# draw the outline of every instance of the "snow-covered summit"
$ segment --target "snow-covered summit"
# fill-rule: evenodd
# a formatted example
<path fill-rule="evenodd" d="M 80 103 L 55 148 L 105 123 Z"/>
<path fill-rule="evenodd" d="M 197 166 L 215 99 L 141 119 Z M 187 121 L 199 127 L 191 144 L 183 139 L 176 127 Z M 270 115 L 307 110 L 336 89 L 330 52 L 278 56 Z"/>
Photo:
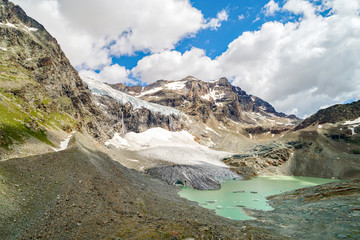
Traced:
<path fill-rule="evenodd" d="M 83 76 L 81 76 L 82 80 L 87 83 L 89 88 L 94 94 L 105 95 L 113 98 L 117 101 L 123 104 L 129 103 L 133 106 L 134 110 L 144 108 L 149 109 L 150 111 L 159 113 L 167 116 L 172 115 L 180 115 L 181 113 L 177 110 L 173 108 L 165 106 L 162 106 L 158 104 L 148 102 L 129 95 L 125 93 L 118 91 L 114 89 L 108 85 L 98 80 L 97 80 Z"/>

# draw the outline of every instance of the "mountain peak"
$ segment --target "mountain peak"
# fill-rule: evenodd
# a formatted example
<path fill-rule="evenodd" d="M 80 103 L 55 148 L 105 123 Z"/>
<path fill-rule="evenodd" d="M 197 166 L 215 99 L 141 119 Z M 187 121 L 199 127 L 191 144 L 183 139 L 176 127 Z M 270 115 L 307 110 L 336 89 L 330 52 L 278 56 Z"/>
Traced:
<path fill-rule="evenodd" d="M 216 119 L 223 122 L 226 118 L 238 122 L 242 122 L 252 124 L 257 124 L 264 120 L 268 124 L 272 124 L 266 119 L 277 118 L 284 118 L 288 125 L 299 120 L 293 117 L 289 118 L 284 114 L 279 113 L 267 102 L 255 96 L 249 95 L 238 87 L 232 86 L 228 79 L 223 77 L 215 81 L 209 82 L 200 80 L 192 76 L 189 76 L 183 79 L 175 81 L 159 80 L 143 88 L 141 92 L 129 91 L 125 88 L 112 85 L 112 87 L 147 101 L 158 104 L 175 108 L 187 114 L 195 117 L 204 122 L 210 119 Z"/>
<path fill-rule="evenodd" d="M 190 75 L 186 77 L 181 80 L 181 81 L 188 80 L 188 81 L 191 80 L 200 80 L 195 77 Z"/>

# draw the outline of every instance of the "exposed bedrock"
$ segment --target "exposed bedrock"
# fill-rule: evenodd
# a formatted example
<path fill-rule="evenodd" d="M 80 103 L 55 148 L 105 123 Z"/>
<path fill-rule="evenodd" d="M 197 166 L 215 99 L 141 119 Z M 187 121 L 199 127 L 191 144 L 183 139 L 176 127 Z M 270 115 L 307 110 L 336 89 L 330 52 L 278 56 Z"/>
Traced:
<path fill-rule="evenodd" d="M 180 185 L 194 188 L 200 190 L 216 190 L 221 188 L 220 183 L 229 180 L 241 179 L 243 178 L 239 175 L 230 171 L 229 169 L 217 166 L 211 165 L 204 165 L 185 165 L 163 166 L 148 169 L 146 172 L 151 175 L 166 182 L 171 185 Z"/>

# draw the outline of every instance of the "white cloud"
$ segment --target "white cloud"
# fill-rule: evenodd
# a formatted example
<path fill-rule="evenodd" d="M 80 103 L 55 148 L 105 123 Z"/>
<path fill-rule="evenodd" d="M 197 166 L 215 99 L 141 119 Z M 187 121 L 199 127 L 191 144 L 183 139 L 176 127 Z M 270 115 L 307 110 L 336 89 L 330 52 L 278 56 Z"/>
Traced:
<path fill-rule="evenodd" d="M 316 17 L 315 12 L 318 9 L 308 1 L 304 0 L 288 0 L 285 5 L 284 4 L 283 10 L 286 10 L 295 14 L 302 14 L 306 17 L 308 18 L 312 17 Z"/>
<path fill-rule="evenodd" d="M 124 67 L 117 64 L 112 65 L 104 67 L 99 73 L 94 72 L 96 71 L 88 70 L 83 70 L 79 72 L 80 75 L 95 79 L 100 80 L 104 82 L 112 84 L 117 83 L 132 84 L 135 82 L 134 81 L 130 79 L 129 80 L 130 70 L 128 70 Z"/>
<path fill-rule="evenodd" d="M 210 80 L 225 76 L 245 90 L 270 102 L 280 111 L 291 113 L 298 113 L 300 117 L 313 113 L 322 106 L 344 102 L 350 99 L 358 99 L 360 95 L 360 25 L 360 0 L 331 0 L 316 1 L 296 0 L 287 0 L 282 8 L 282 13 L 290 13 L 300 16 L 298 22 L 266 22 L 258 31 L 246 32 L 231 42 L 225 52 L 213 60 L 206 56 L 203 50 L 194 48 L 182 54 L 172 49 L 182 38 L 192 36 L 202 29 L 207 28 L 215 30 L 229 17 L 225 10 L 219 12 L 215 18 L 206 20 L 198 9 L 193 8 L 188 0 L 125 0 L 121 1 L 113 0 L 101 1 L 97 0 L 81 1 L 59 0 L 14 0 L 46 27 L 58 40 L 73 64 L 81 69 L 102 69 L 101 73 L 87 72 L 97 77 L 103 77 L 110 81 L 129 82 L 129 70 L 119 66 L 106 67 L 111 65 L 111 55 L 132 54 L 136 51 L 150 51 L 150 55 L 143 58 L 130 72 L 146 84 L 161 79 L 179 79 L 191 75 L 206 80 Z M 266 14 L 272 14 L 281 10 L 276 2 L 271 0 L 264 8 Z M 319 12 L 326 9 L 331 9 L 330 15 L 324 17 Z M 114 77 L 115 73 L 119 75 L 119 80 Z"/>
<path fill-rule="evenodd" d="M 224 8 L 223 10 L 217 13 L 217 17 L 215 18 L 210 19 L 207 23 L 203 25 L 203 28 L 209 28 L 213 30 L 217 30 L 221 25 L 221 22 L 229 20 L 228 19 L 228 14 L 226 10 Z"/>
<path fill-rule="evenodd" d="M 360 21 L 358 0 L 349 0 L 349 4 L 358 8 L 350 10 L 339 4 L 340 0 L 329 1 L 328 5 L 333 8 L 333 14 L 325 17 L 318 13 L 318 8 L 307 1 L 290 0 L 285 3 L 284 10 L 302 16 L 298 22 L 281 23 L 277 22 L 268 22 L 262 25 L 260 30 L 252 32 L 246 32 L 230 43 L 227 50 L 220 56 L 213 60 L 206 57 L 204 52 L 199 49 L 194 49 L 182 55 L 175 51 L 151 55 L 140 61 L 134 72 L 146 82 L 151 82 L 161 78 L 168 79 L 180 79 L 188 75 L 193 75 L 204 80 L 211 80 L 221 76 L 225 76 L 233 80 L 233 84 L 237 85 L 245 90 L 266 100 L 273 104 L 277 110 L 289 113 L 297 113 L 301 117 L 315 113 L 321 106 L 344 102 L 350 99 L 358 99 L 360 95 L 360 63 L 358 59 L 360 55 Z"/>
<path fill-rule="evenodd" d="M 130 55 L 137 51 L 149 51 L 154 53 L 173 49 L 175 44 L 184 37 L 192 36 L 200 30 L 206 28 L 216 29 L 220 26 L 222 21 L 226 21 L 228 16 L 226 11 L 219 12 L 216 18 L 206 21 L 199 10 L 193 7 L 188 0 L 125 0 L 121 1 L 113 0 L 102 1 L 96 0 L 81 1 L 63 0 L 14 0 L 15 3 L 21 5 L 27 13 L 43 24 L 57 39 L 73 64 L 79 69 L 97 69 L 110 64 L 112 55 Z"/>
<path fill-rule="evenodd" d="M 260 17 L 259 16 L 255 16 L 257 17 L 251 22 L 254 23 L 260 20 Z"/>
<path fill-rule="evenodd" d="M 245 17 L 242 13 L 241 15 L 238 16 L 238 20 L 240 20 L 240 21 L 246 18 Z"/>
<path fill-rule="evenodd" d="M 280 8 L 278 4 L 279 3 L 274 2 L 274 0 L 270 0 L 264 7 L 264 12 L 265 16 L 273 16 L 275 13 L 276 12 L 280 10 Z"/>
<path fill-rule="evenodd" d="M 346 15 L 340 15 L 344 7 L 337 8 L 339 0 L 331 1 L 334 14 L 325 18 L 316 12 L 318 8 L 307 1 L 290 0 L 285 3 L 284 9 L 293 13 L 304 15 L 298 23 L 287 23 L 271 22 L 265 23 L 259 31 L 245 33 L 230 44 L 227 51 L 217 59 L 225 75 L 234 79 L 234 83 L 274 104 L 279 111 L 291 112 L 295 105 L 301 117 L 318 110 L 320 106 L 343 102 L 353 97 L 357 99 L 360 95 L 360 63 L 357 58 L 360 54 L 360 21 L 358 0 L 349 0 L 349 4 L 358 8 L 351 11 L 346 11 Z"/>
<path fill-rule="evenodd" d="M 216 61 L 212 61 L 205 53 L 203 49 L 193 48 L 189 51 L 187 51 L 183 54 L 176 51 L 166 51 L 148 56 L 139 61 L 137 66 L 132 69 L 132 74 L 145 83 L 151 83 L 159 79 L 178 80 L 190 75 L 195 76 L 200 79 L 209 80 L 221 77 L 221 72 Z"/>

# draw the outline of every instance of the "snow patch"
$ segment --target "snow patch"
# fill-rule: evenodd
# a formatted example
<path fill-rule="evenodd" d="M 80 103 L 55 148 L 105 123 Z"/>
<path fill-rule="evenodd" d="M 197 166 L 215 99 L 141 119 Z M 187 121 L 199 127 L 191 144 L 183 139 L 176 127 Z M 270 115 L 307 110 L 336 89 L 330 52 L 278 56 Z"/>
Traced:
<path fill-rule="evenodd" d="M 7 48 L 1 47 L 0 46 L 0 50 L 5 51 L 7 51 Z"/>
<path fill-rule="evenodd" d="M 345 125 L 360 124 L 360 117 L 352 121 L 347 121 L 343 124 Z"/>
<path fill-rule="evenodd" d="M 153 94 L 158 92 L 164 89 L 162 87 L 158 87 L 156 88 L 155 88 L 142 92 L 138 95 L 135 97 L 141 97 L 147 95 Z"/>
<path fill-rule="evenodd" d="M 252 134 L 249 133 L 249 138 L 252 139 Z"/>
<path fill-rule="evenodd" d="M 323 126 L 322 125 L 318 125 L 318 127 L 320 130 Z"/>
<path fill-rule="evenodd" d="M 105 142 L 106 147 L 107 146 L 112 145 L 116 147 L 117 148 L 130 147 L 129 143 L 123 138 L 118 134 L 120 133 L 115 133 L 113 138 Z"/>
<path fill-rule="evenodd" d="M 206 100 L 210 101 L 211 98 L 215 101 L 223 98 L 226 94 L 222 92 L 223 93 L 213 90 L 212 88 L 209 93 L 202 96 L 200 97 Z"/>
<path fill-rule="evenodd" d="M 177 82 L 173 82 L 165 84 L 165 87 L 172 90 L 180 90 L 184 88 L 185 88 L 186 81 L 175 81 Z"/>
<path fill-rule="evenodd" d="M 90 89 L 94 94 L 105 95 L 113 98 L 117 101 L 123 104 L 128 103 L 132 105 L 134 109 L 138 109 L 145 108 L 153 112 L 159 113 L 163 115 L 169 116 L 173 114 L 178 115 L 182 114 L 179 111 L 173 108 L 160 105 L 141 100 L 137 98 L 116 90 L 104 83 L 100 81 L 94 79 L 81 76 L 82 80 L 87 83 Z"/>
<path fill-rule="evenodd" d="M 211 128 L 210 129 L 207 125 L 205 128 L 205 129 L 214 133 L 218 136 L 220 136 L 216 131 Z"/>
<path fill-rule="evenodd" d="M 9 20 L 6 20 L 6 24 L 3 25 L 5 25 L 12 28 L 18 29 L 15 25 L 9 22 L 7 21 Z"/>
<path fill-rule="evenodd" d="M 352 131 L 352 135 L 356 134 L 355 132 L 355 128 L 359 126 L 360 126 L 360 117 L 352 121 L 348 121 L 344 122 L 344 125 L 348 125 L 348 128 Z M 342 130 L 342 129 L 343 128 L 339 129 Z"/>
<path fill-rule="evenodd" d="M 70 141 L 72 137 L 75 132 L 75 131 L 71 133 L 65 140 L 61 141 L 60 146 L 60 148 L 59 149 L 55 149 L 54 147 L 54 149 L 56 152 L 64 150 L 67 148 Z"/>
<path fill-rule="evenodd" d="M 27 32 L 35 32 L 39 30 L 36 28 L 28 27 L 25 25 L 23 25 L 23 29 Z"/>
<path fill-rule="evenodd" d="M 260 106 L 259 109 L 263 111 L 266 111 L 268 109 L 266 107 L 262 106 Z"/>
<path fill-rule="evenodd" d="M 139 162 L 139 160 L 133 159 L 127 159 L 128 161 L 135 162 Z"/>

